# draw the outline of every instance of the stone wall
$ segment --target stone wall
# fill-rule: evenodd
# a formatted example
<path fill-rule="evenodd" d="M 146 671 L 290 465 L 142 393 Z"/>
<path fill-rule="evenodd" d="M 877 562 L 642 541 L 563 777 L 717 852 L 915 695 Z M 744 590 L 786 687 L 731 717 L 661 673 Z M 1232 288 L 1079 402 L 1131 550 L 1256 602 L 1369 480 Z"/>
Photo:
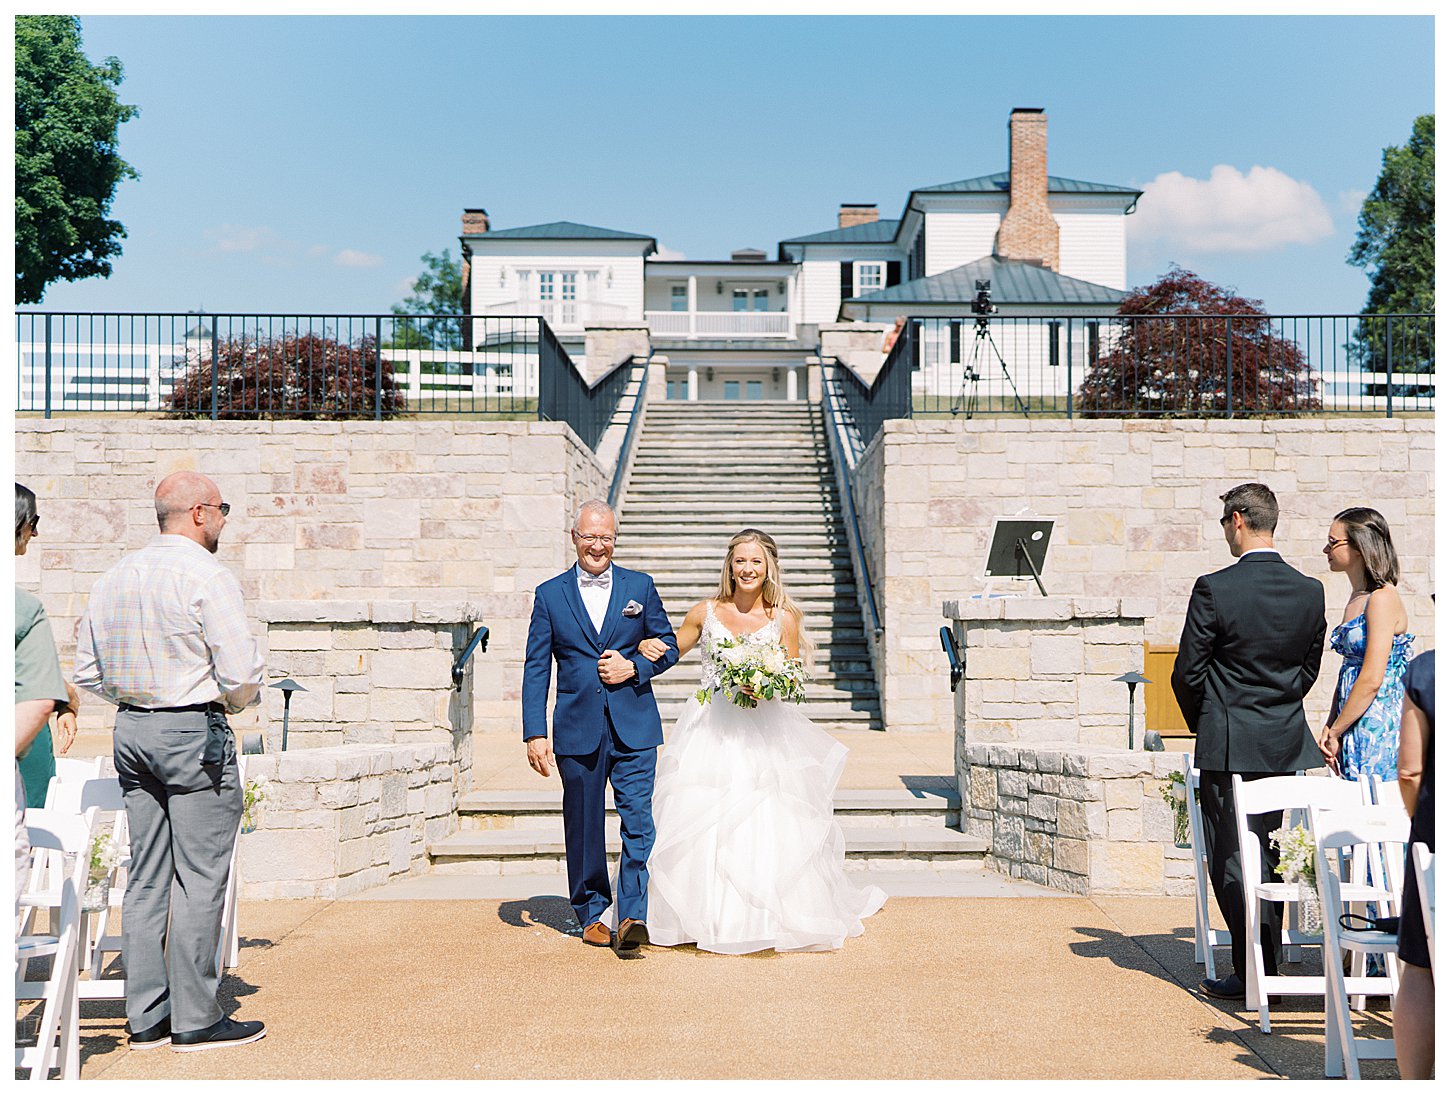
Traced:
<path fill-rule="evenodd" d="M 957 755 L 957 769 L 962 791 L 964 832 L 990 842 L 988 866 L 1006 875 L 1078 894 L 1120 894 L 1189 895 L 1194 891 L 1191 850 L 1174 845 L 1173 812 L 1160 793 L 1171 772 L 1182 770 L 1182 753 L 1131 752 L 1122 747 L 1051 743 L 1028 745 L 968 743 Z"/>
<path fill-rule="evenodd" d="M 1036 597 L 947 602 L 946 608 L 966 673 L 956 692 L 955 738 L 959 753 L 967 742 L 1067 742 L 1125 747 L 1128 738 L 1127 687 L 1115 677 L 1143 670 L 1144 619 L 1154 607 L 1147 599 Z M 1141 746 L 1144 732 L 1142 689 L 1137 689 L 1132 740 Z"/>
<path fill-rule="evenodd" d="M 456 599 L 470 602 L 491 630 L 490 652 L 475 665 L 476 713 L 482 729 L 516 729 L 523 653 L 534 587 L 574 561 L 566 530 L 579 503 L 608 493 L 608 472 L 565 424 L 532 421 L 224 422 L 74 417 L 16 421 L 16 478 L 38 493 L 42 532 L 16 566 L 17 582 L 39 593 L 50 615 L 66 671 L 74 658 L 74 629 L 95 579 L 125 553 L 143 547 L 157 531 L 151 498 L 157 481 L 174 470 L 193 469 L 213 477 L 232 506 L 218 556 L 237 574 L 252 612 L 263 601 Z M 111 712 L 93 702 L 81 710 L 86 727 L 109 726 Z M 232 720 L 239 733 L 255 726 L 256 708 Z M 621 565 L 641 565 L 620 550 Z"/>
<path fill-rule="evenodd" d="M 476 651 L 465 664 L 460 688 L 452 688 L 451 668 L 472 638 L 478 611 L 468 603 L 401 601 L 360 601 L 261 602 L 256 613 L 268 625 L 263 655 L 271 674 L 293 679 L 308 691 L 293 691 L 287 725 L 289 750 L 355 743 L 442 743 L 449 746 L 461 791 L 471 788 L 474 668 L 485 655 Z M 269 751 L 280 751 L 284 696 L 270 687 L 263 692 Z"/>
<path fill-rule="evenodd" d="M 900 420 L 888 422 L 852 473 L 855 498 L 864 523 L 883 620 L 886 654 L 878 668 L 888 729 L 946 729 L 953 713 L 938 636 L 942 604 L 978 592 L 993 518 L 1021 514 L 1058 519 L 1043 578 L 1052 595 L 1149 598 L 1155 607 L 1146 625 L 1149 643 L 1176 643 L 1195 576 L 1233 563 L 1220 533 L 1218 495 L 1237 483 L 1258 480 L 1276 490 L 1282 510 L 1276 541 L 1289 562 L 1326 583 L 1327 621 L 1337 625 L 1350 589 L 1343 578 L 1329 574 L 1321 550 L 1332 515 L 1349 505 L 1370 504 L 1385 514 L 1396 537 L 1402 572 L 1402 590 L 1420 651 L 1434 645 L 1432 601 L 1434 423 L 1426 419 L 1031 421 L 1007 419 L 966 421 Z M 1307 706 L 1311 721 L 1326 715 L 1339 660 L 1331 650 Z"/>
<path fill-rule="evenodd" d="M 338 898 L 385 883 L 392 878 L 428 870 L 427 844 L 450 834 L 456 826 L 457 791 L 450 748 L 442 743 L 411 745 L 347 745 L 245 757 L 245 779 L 265 781 L 266 797 L 255 817 L 257 829 L 240 836 L 241 897 L 251 900 L 290 898 Z"/>

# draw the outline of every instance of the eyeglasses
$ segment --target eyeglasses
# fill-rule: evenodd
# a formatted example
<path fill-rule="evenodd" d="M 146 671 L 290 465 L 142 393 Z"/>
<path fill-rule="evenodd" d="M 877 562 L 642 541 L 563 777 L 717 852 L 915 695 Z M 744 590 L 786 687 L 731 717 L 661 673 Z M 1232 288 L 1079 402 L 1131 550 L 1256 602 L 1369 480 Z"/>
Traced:
<path fill-rule="evenodd" d="M 574 531 L 574 535 L 582 543 L 590 545 L 598 543 L 606 547 L 612 546 L 617 538 L 613 535 L 584 534 Z"/>
<path fill-rule="evenodd" d="M 1232 520 L 1233 513 L 1238 511 L 1232 511 L 1220 518 L 1219 523 L 1223 526 L 1227 526 Z"/>
<path fill-rule="evenodd" d="M 28 527 L 31 534 L 34 535 L 38 532 L 40 517 L 36 514 L 20 525 L 21 529 Z"/>
<path fill-rule="evenodd" d="M 1338 539 L 1330 537 L 1327 541 L 1325 547 L 1325 551 L 1331 551 L 1340 545 L 1346 545 L 1351 542 L 1347 539 Z"/>
<path fill-rule="evenodd" d="M 224 502 L 219 504 L 201 503 L 195 504 L 199 507 L 215 508 L 219 509 L 223 517 L 228 516 L 231 508 L 229 503 Z"/>

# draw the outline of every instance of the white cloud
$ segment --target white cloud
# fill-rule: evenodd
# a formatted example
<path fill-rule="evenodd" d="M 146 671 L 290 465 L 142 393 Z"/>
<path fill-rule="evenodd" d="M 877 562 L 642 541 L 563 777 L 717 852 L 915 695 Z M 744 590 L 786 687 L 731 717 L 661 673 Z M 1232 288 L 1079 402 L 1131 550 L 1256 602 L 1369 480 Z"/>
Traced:
<path fill-rule="evenodd" d="M 333 263 L 338 266 L 357 268 L 367 268 L 381 266 L 385 260 L 380 256 L 351 249 L 344 249 L 334 257 Z"/>
<path fill-rule="evenodd" d="M 245 226 L 228 224 L 206 231 L 205 236 L 222 252 L 243 253 L 274 249 L 282 242 L 272 228 L 263 226 Z"/>
<path fill-rule="evenodd" d="M 1202 252 L 1249 252 L 1274 250 L 1290 244 L 1312 244 L 1333 234 L 1333 221 L 1323 200 L 1309 183 L 1296 180 L 1276 168 L 1255 165 L 1245 174 L 1229 164 L 1215 165 L 1207 180 L 1168 171 L 1146 184 L 1135 215 L 1129 219 L 1130 230 L 1138 242 L 1176 245 Z"/>
<path fill-rule="evenodd" d="M 686 256 L 684 252 L 665 247 L 659 247 L 652 258 L 662 261 L 679 261 L 684 260 Z"/>

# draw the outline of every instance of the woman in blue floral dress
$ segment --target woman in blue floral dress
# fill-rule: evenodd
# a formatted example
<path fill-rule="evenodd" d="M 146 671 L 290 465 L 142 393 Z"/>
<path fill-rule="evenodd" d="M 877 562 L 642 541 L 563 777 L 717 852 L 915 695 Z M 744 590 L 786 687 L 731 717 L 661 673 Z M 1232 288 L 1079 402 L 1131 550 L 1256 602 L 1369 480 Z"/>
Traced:
<path fill-rule="evenodd" d="M 1320 736 L 1320 747 L 1331 770 L 1351 781 L 1366 773 L 1392 783 L 1397 777 L 1397 758 L 1405 673 L 1414 637 L 1408 631 L 1408 617 L 1397 590 L 1399 567 L 1385 517 L 1373 509 L 1359 507 L 1344 510 L 1333 519 L 1324 551 L 1331 571 L 1346 574 L 1352 586 L 1343 621 L 1331 634 L 1331 646 L 1344 657 L 1328 720 Z"/>

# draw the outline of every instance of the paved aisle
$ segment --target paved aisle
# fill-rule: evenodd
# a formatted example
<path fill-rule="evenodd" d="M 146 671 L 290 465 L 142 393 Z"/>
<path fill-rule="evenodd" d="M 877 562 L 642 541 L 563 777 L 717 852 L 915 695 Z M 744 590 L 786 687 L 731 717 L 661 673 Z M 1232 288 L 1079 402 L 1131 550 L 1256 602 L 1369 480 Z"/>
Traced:
<path fill-rule="evenodd" d="M 1173 979 L 1192 977 L 1184 901 L 1176 899 L 894 899 L 837 953 L 722 957 L 688 950 L 647 949 L 642 960 L 621 961 L 608 951 L 587 949 L 562 929 L 573 920 L 561 899 L 501 902 L 279 902 L 243 904 L 243 965 L 224 984 L 240 1001 L 239 1018 L 265 1018 L 271 1033 L 257 1045 L 197 1054 L 125 1051 L 117 1005 L 85 1004 L 82 1032 L 85 1077 L 105 1079 L 320 1078 L 974 1077 L 1317 1078 L 1322 1012 L 1286 1013 L 1272 1036 L 1260 1036 L 1246 1019 L 1205 1003 Z M 1393 1064 L 1371 1063 L 1368 1076 L 1393 1076 Z"/>

